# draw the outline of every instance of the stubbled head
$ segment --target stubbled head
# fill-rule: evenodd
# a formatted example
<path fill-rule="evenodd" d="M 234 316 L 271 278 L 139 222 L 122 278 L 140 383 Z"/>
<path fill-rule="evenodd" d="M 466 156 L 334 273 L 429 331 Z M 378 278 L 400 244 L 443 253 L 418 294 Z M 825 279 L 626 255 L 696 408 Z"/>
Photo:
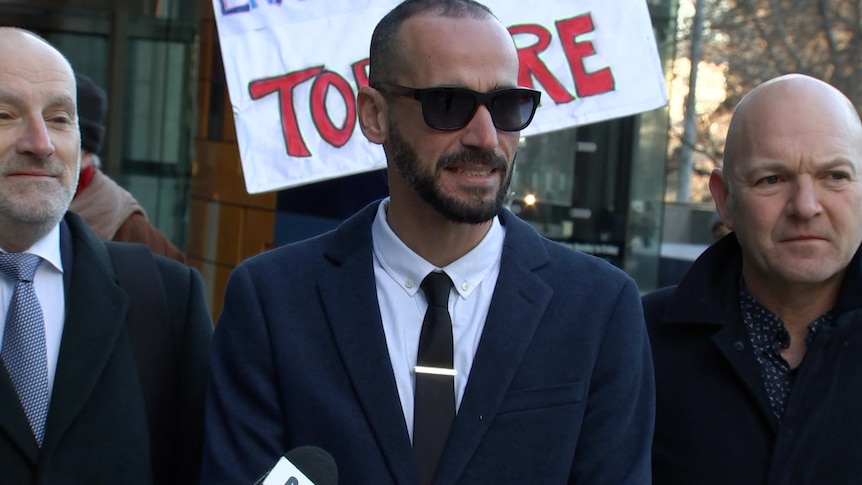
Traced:
<path fill-rule="evenodd" d="M 477 19 L 494 18 L 493 14 L 489 8 L 477 2 L 470 0 L 406 0 L 394 8 L 380 20 L 372 34 L 369 59 L 369 84 L 376 84 L 380 82 L 390 82 L 400 74 L 405 67 L 417 60 L 408 58 L 403 51 L 403 40 L 400 36 L 401 28 L 405 21 L 423 14 L 432 14 L 436 16 L 454 18 L 463 18 L 467 17 Z"/>
<path fill-rule="evenodd" d="M 481 224 L 493 218 L 502 206 L 510 180 L 520 132 L 497 130 L 487 105 L 471 104 L 472 94 L 459 90 L 459 97 L 419 98 L 408 93 L 416 89 L 454 88 L 486 93 L 518 86 L 518 57 L 514 42 L 506 27 L 483 5 L 471 0 L 409 0 L 400 4 L 381 20 L 373 34 L 369 64 L 369 86 L 361 87 L 358 99 L 360 125 L 366 137 L 372 142 L 383 145 L 389 170 L 391 206 L 406 209 L 412 213 L 437 214 L 455 223 Z M 445 117 L 465 106 L 473 107 L 460 111 L 471 113 L 464 123 L 442 128 L 427 124 L 425 115 Z"/>

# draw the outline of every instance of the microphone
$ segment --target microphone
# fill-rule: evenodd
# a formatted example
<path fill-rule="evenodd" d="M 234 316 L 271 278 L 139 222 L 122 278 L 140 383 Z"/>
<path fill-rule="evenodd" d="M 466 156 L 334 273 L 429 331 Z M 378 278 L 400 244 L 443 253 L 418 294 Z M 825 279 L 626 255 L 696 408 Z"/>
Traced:
<path fill-rule="evenodd" d="M 256 481 L 254 485 L 337 485 L 338 481 L 337 467 L 334 458 L 324 450 L 315 446 L 302 446 L 290 450 L 277 461 L 273 468 L 269 470 L 266 474 Z"/>

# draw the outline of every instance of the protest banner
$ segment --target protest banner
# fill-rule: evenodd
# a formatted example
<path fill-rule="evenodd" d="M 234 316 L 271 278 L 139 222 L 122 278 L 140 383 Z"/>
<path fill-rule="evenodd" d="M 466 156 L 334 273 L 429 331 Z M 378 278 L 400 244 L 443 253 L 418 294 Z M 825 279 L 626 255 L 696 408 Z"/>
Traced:
<path fill-rule="evenodd" d="M 386 167 L 382 148 L 367 141 L 358 126 L 355 101 L 358 88 L 367 83 L 368 50 L 373 27 L 401 0 L 214 0 L 216 21 L 247 191 L 256 194 Z M 511 31 L 520 59 L 519 85 L 542 91 L 542 102 L 531 125 L 521 133 L 528 136 L 635 114 L 663 106 L 668 102 L 664 76 L 645 0 L 489 0 L 484 2 Z"/>

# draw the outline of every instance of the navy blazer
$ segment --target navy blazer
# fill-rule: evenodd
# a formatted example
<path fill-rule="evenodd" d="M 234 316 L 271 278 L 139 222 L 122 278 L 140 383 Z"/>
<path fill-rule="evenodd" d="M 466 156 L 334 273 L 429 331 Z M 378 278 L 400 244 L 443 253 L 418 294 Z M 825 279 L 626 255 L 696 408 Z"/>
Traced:
<path fill-rule="evenodd" d="M 638 291 L 632 279 L 603 260 L 574 251 L 541 237 L 526 223 L 505 210 L 499 214 L 506 231 L 500 274 L 467 386 L 435 479 L 439 483 L 648 483 L 650 479 L 650 449 L 654 418 L 654 387 L 650 353 Z M 371 226 L 378 206 L 375 202 L 327 234 L 252 257 L 235 268 L 227 286 L 224 308 L 215 332 L 205 418 L 205 436 L 202 484 L 252 483 L 285 452 L 301 445 L 316 445 L 333 454 L 342 483 L 379 484 L 415 484 L 419 480 L 384 337 L 373 272 Z"/>
<path fill-rule="evenodd" d="M 38 447 L 8 374 L 0 369 L 0 482 L 11 484 L 153 484 L 153 479 L 147 415 L 136 362 L 126 321 L 129 294 L 118 285 L 110 257 L 104 245 L 77 214 L 67 213 L 61 233 L 61 251 L 66 279 L 66 315 L 43 445 Z M 202 412 L 212 320 L 207 309 L 200 275 L 191 268 L 163 257 L 156 257 L 169 305 L 168 323 L 177 351 L 176 381 L 179 385 L 178 402 L 172 404 L 176 424 L 172 431 L 175 444 L 169 469 L 173 479 L 159 483 L 193 483 L 197 481 L 202 437 Z"/>

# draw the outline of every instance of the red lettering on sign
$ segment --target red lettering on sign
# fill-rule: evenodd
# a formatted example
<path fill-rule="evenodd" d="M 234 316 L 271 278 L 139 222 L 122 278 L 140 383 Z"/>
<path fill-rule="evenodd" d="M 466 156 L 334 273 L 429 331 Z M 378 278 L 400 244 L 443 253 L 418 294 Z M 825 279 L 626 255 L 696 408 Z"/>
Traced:
<path fill-rule="evenodd" d="M 311 87 L 310 104 L 311 114 L 314 125 L 323 140 L 338 148 L 348 143 L 354 133 L 357 120 L 355 94 L 349 82 L 337 72 L 323 71 L 323 66 L 315 66 L 276 77 L 250 81 L 248 88 L 252 99 L 256 100 L 277 92 L 281 125 L 288 157 L 308 157 L 312 156 L 300 130 L 293 94 L 294 88 L 305 81 L 315 78 Z M 614 91 L 614 79 L 610 68 L 606 67 L 591 73 L 587 72 L 583 62 L 585 58 L 595 55 L 596 51 L 592 41 L 576 41 L 577 37 L 595 31 L 592 16 L 588 13 L 555 22 L 565 56 L 574 80 L 575 96 L 586 97 Z M 557 104 L 564 104 L 576 99 L 539 57 L 551 44 L 552 34 L 541 25 L 533 24 L 524 24 L 508 27 L 511 36 L 530 35 L 536 39 L 536 43 L 518 49 L 519 66 L 518 79 L 519 85 L 534 88 L 534 79 L 539 83 L 550 98 Z M 334 93 L 340 96 L 345 104 L 344 121 L 340 127 L 332 121 L 327 110 L 327 97 Z M 357 88 L 368 84 L 367 69 L 369 60 L 365 58 L 352 64 L 351 69 Z"/>
<path fill-rule="evenodd" d="M 322 66 L 318 66 L 272 78 L 250 81 L 249 86 L 251 99 L 256 100 L 275 92 L 279 94 L 279 105 L 282 129 L 288 155 L 295 157 L 309 157 L 311 154 L 300 132 L 292 95 L 295 87 L 299 84 L 313 77 L 322 71 Z"/>
<path fill-rule="evenodd" d="M 354 77 L 357 87 L 368 85 L 367 68 L 370 59 L 366 58 L 357 62 L 352 65 L 352 69 Z"/>
<path fill-rule="evenodd" d="M 556 27 L 574 79 L 576 92 L 579 97 L 586 97 L 614 91 L 614 80 L 610 68 L 606 67 L 593 73 L 587 73 L 583 63 L 584 58 L 597 54 L 591 41 L 577 42 L 575 37 L 595 30 L 591 15 L 588 13 L 568 19 L 556 22 Z"/>
<path fill-rule="evenodd" d="M 520 34 L 529 34 L 534 36 L 538 39 L 536 43 L 530 46 L 518 48 L 519 66 L 518 82 L 521 86 L 533 88 L 533 75 L 543 87 L 546 93 L 558 104 L 562 104 L 572 101 L 573 97 L 553 74 L 538 56 L 547 49 L 551 41 L 551 34 L 542 25 L 530 24 L 510 26 L 509 33 L 514 36 Z"/>
<path fill-rule="evenodd" d="M 346 144 L 352 136 L 357 120 L 354 94 L 348 82 L 338 74 L 327 70 L 315 78 L 311 92 L 311 111 L 315 126 L 323 139 L 337 148 Z M 326 99 L 331 86 L 340 94 L 346 105 L 345 121 L 343 127 L 339 128 L 334 125 L 328 115 L 326 105 Z"/>

